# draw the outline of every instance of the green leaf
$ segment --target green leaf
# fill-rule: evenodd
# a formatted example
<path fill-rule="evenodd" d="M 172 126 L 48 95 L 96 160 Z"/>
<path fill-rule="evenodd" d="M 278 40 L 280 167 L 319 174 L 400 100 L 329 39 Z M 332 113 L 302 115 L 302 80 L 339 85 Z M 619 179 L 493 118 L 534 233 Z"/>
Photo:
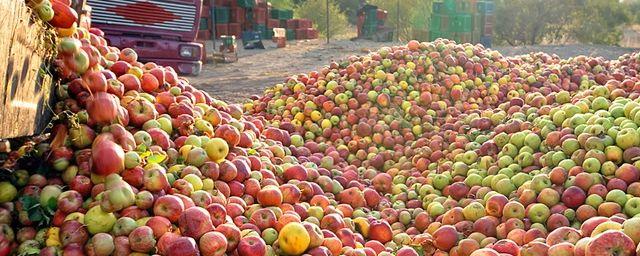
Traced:
<path fill-rule="evenodd" d="M 52 198 L 49 199 L 46 206 L 47 210 L 55 210 L 57 207 L 57 199 L 52 197 Z"/>
<path fill-rule="evenodd" d="M 38 205 L 38 201 L 35 197 L 29 196 L 24 196 L 20 198 L 21 203 L 23 204 L 23 208 L 26 209 L 30 209 L 37 205 Z"/>
<path fill-rule="evenodd" d="M 163 162 L 168 157 L 166 156 L 168 155 L 164 154 L 155 153 L 147 157 L 147 162 L 150 163 L 154 163 L 158 164 Z"/>
<path fill-rule="evenodd" d="M 42 212 L 38 209 L 35 209 L 28 212 L 29 217 L 29 221 L 30 220 L 37 223 L 43 220 L 43 216 Z"/>

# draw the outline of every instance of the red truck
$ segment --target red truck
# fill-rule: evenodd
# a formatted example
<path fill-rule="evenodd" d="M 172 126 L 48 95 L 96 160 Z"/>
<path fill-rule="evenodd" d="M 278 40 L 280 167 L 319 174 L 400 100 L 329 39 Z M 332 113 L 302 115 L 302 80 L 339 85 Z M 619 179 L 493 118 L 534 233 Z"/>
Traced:
<path fill-rule="evenodd" d="M 137 52 L 141 61 L 152 61 L 160 65 L 173 67 L 176 71 L 183 74 L 198 75 L 202 67 L 201 57 L 203 53 L 203 45 L 196 42 L 202 5 L 202 0 L 88 0 L 87 4 L 91 7 L 91 18 L 92 26 L 97 27 L 103 30 L 110 45 L 120 48 L 132 48 Z"/>

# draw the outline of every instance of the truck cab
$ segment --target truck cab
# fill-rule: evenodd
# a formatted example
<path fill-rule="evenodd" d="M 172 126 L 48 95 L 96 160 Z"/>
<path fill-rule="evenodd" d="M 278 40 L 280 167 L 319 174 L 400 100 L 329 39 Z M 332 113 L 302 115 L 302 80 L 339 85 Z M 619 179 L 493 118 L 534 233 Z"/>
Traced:
<path fill-rule="evenodd" d="M 87 0 L 87 4 L 91 7 L 91 18 L 92 26 L 97 27 L 104 31 L 110 45 L 120 48 L 132 48 L 137 52 L 140 60 L 147 62 L 151 61 L 164 66 L 172 66 L 178 73 L 190 75 L 198 75 L 202 68 L 203 45 L 195 42 L 199 26 L 200 15 L 202 6 L 202 0 Z"/>

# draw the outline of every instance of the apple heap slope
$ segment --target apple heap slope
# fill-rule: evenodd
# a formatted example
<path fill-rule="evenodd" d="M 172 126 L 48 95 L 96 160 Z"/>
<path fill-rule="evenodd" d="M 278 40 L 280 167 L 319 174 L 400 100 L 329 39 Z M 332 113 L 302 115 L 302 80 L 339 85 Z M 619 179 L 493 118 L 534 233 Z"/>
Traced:
<path fill-rule="evenodd" d="M 445 40 L 386 48 L 367 56 L 355 56 L 310 74 L 295 76 L 242 106 L 224 103 L 194 87 L 171 68 L 140 62 L 134 50 L 109 47 L 101 30 L 79 28 L 73 24 L 59 34 L 56 68 L 62 83 L 55 90 L 60 101 L 53 108 L 57 115 L 49 138 L 35 138 L 8 156 L 0 185 L 0 256 L 11 255 L 363 255 L 555 255 L 568 251 L 576 255 L 633 255 L 640 240 L 640 187 L 637 157 L 640 153 L 638 54 L 621 56 L 618 61 L 581 57 L 565 60 L 539 53 L 509 59 L 479 46 L 461 45 Z M 69 5 L 68 1 L 57 0 L 58 5 Z"/>
<path fill-rule="evenodd" d="M 465 255 L 485 247 L 474 255 L 497 255 L 496 252 L 514 255 L 558 255 L 562 252 L 572 252 L 576 255 L 606 255 L 614 251 L 628 255 L 634 254 L 640 238 L 637 227 L 640 198 L 640 157 L 640 119 L 638 69 L 639 53 L 625 55 L 614 61 L 581 56 L 565 60 L 542 53 L 508 58 L 480 46 L 460 45 L 445 39 L 429 43 L 411 42 L 407 45 L 381 49 L 366 56 L 353 56 L 314 72 L 298 75 L 265 91 L 264 95 L 244 105 L 248 113 L 267 118 L 269 125 L 289 131 L 296 158 L 320 165 L 319 171 L 340 182 L 345 190 L 337 194 L 336 203 L 349 204 L 354 210 L 351 217 L 358 228 L 360 217 L 368 218 L 367 227 L 380 220 L 389 223 L 393 236 L 383 241 L 397 255 L 407 245 L 417 245 L 420 250 Z M 370 194 L 372 187 L 382 198 Z"/>

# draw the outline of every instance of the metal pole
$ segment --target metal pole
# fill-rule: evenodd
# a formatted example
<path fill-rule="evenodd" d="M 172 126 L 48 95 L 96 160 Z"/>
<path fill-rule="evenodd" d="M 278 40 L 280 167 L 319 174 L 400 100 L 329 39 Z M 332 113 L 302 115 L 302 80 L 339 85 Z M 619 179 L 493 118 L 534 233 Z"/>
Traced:
<path fill-rule="evenodd" d="M 397 19 L 396 22 L 397 22 L 396 26 L 397 40 L 400 41 L 400 0 L 397 0 L 397 5 L 396 3 L 397 12 L 396 10 L 397 15 Z"/>
<path fill-rule="evenodd" d="M 329 0 L 326 0 L 326 41 L 328 45 L 330 41 L 329 23 L 330 20 L 329 17 L 330 12 L 329 7 Z"/>

